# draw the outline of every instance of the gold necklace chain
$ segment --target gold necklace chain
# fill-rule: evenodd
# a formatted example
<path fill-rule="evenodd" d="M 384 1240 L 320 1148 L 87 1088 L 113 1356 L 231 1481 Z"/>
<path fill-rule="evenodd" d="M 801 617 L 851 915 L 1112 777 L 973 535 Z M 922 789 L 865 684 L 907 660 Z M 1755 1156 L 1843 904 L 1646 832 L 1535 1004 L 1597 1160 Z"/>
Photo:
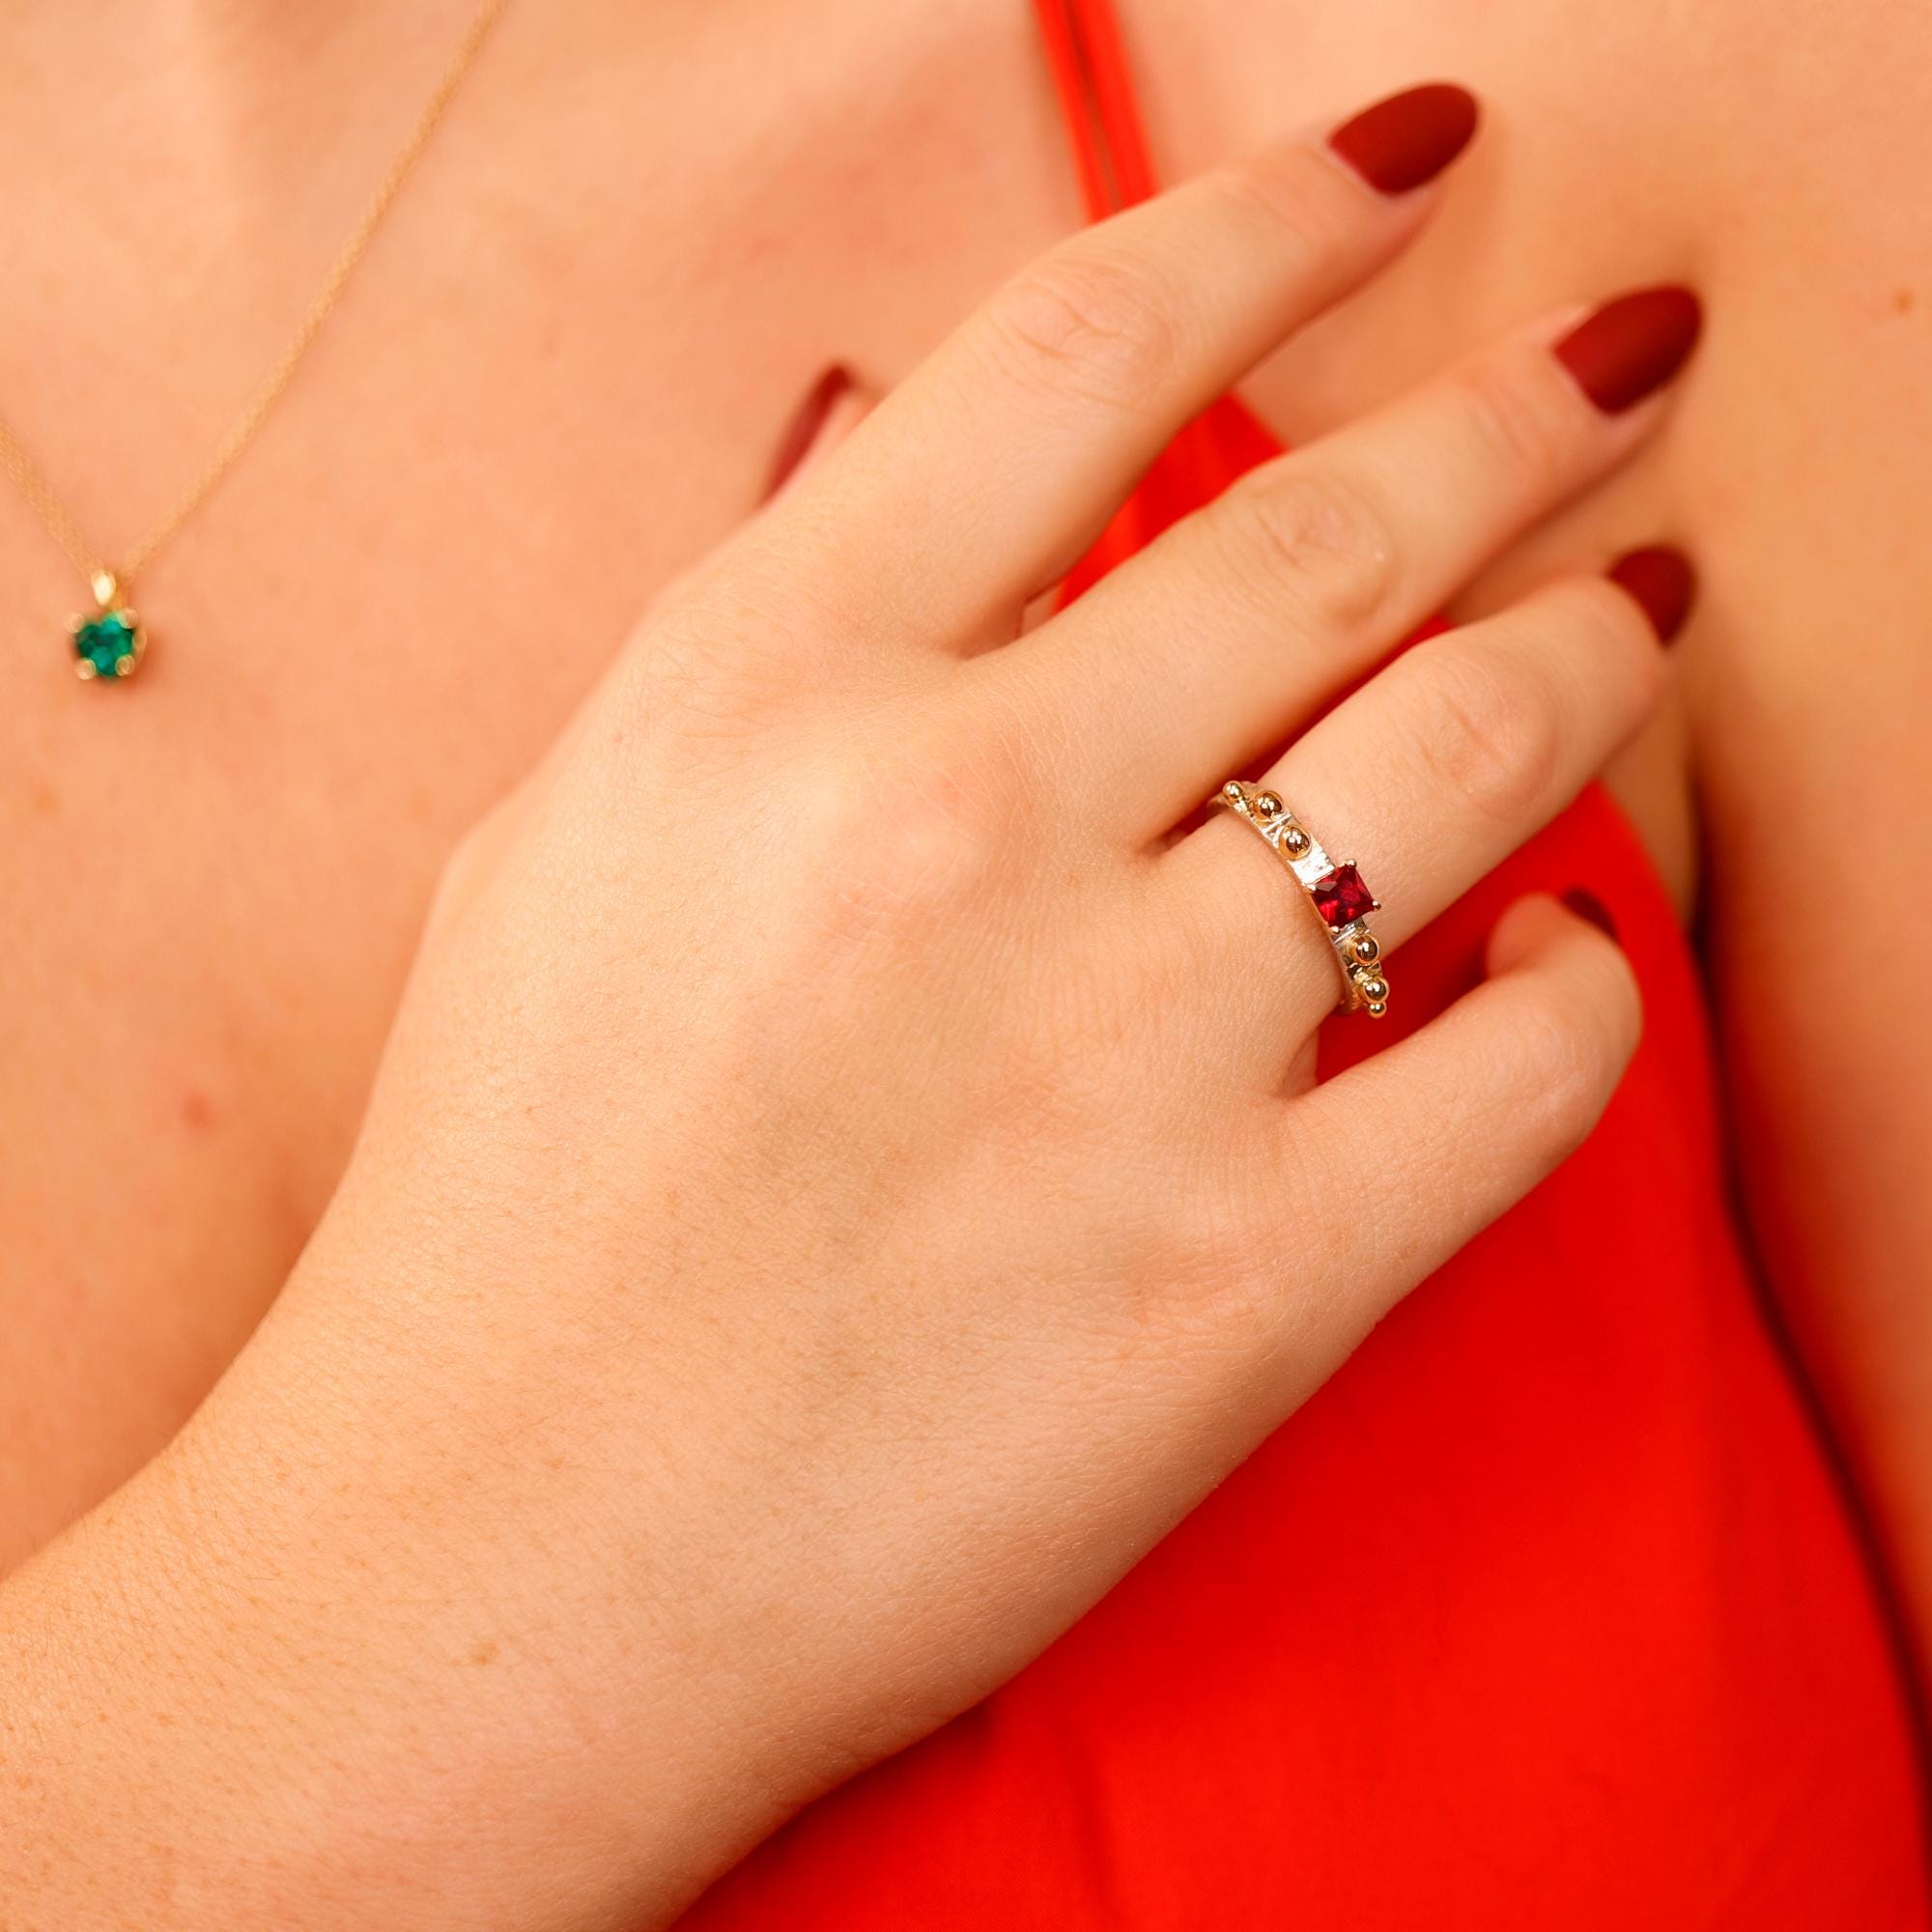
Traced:
<path fill-rule="evenodd" d="M 0 418 L 0 464 L 53 538 L 92 586 L 100 612 L 92 624 L 76 620 L 75 643 L 102 618 L 129 620 L 121 627 L 127 651 L 79 656 L 82 675 L 128 675 L 145 644 L 132 611 L 115 611 L 122 586 L 156 554 L 209 497 L 273 412 L 334 308 L 507 6 L 509 0 L 485 0 L 434 93 L 331 265 L 320 290 L 284 351 L 228 432 L 157 525 L 127 551 L 118 570 L 109 567 L 87 540 L 40 468 L 5 421 Z"/>

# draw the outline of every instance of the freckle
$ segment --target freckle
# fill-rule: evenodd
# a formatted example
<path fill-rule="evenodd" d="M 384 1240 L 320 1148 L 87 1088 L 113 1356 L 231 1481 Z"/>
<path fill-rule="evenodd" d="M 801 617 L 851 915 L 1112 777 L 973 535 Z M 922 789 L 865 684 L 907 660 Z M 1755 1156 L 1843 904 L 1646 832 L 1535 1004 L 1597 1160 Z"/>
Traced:
<path fill-rule="evenodd" d="M 485 1641 L 478 1644 L 470 1654 L 469 1661 L 474 1665 L 486 1665 L 494 1662 L 499 1654 L 499 1645 L 494 1641 Z"/>
<path fill-rule="evenodd" d="M 59 794 L 52 785 L 43 781 L 36 781 L 30 793 L 30 807 L 39 817 L 54 817 L 61 808 Z"/>
<path fill-rule="evenodd" d="M 214 1107 L 209 1095 L 198 1088 L 189 1088 L 182 1097 L 181 1116 L 184 1125 L 193 1132 L 205 1132 L 213 1126 L 214 1120 Z"/>
<path fill-rule="evenodd" d="M 1902 315 L 1910 314 L 1917 308 L 1917 293 L 1911 286 L 1898 288 L 1893 294 L 1891 305 L 1895 313 Z"/>

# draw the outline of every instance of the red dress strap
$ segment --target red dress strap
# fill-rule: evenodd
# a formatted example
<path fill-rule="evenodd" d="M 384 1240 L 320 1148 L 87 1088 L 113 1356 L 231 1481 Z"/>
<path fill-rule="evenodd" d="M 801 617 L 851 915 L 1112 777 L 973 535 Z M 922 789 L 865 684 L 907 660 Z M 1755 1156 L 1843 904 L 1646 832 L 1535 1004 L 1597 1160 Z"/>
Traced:
<path fill-rule="evenodd" d="M 1110 0 L 1036 0 L 1036 9 L 1052 75 L 1061 101 L 1089 218 L 1095 221 L 1158 192 L 1131 76 Z M 1177 436 L 1149 469 L 1096 543 L 1070 572 L 1062 589 L 1065 601 L 1075 597 L 1106 571 L 1246 470 L 1279 453 L 1282 445 L 1236 397 L 1221 397 Z"/>
<path fill-rule="evenodd" d="M 1110 0 L 1035 0 L 1049 63 L 1062 105 L 1090 219 L 1096 219 L 1153 195 L 1156 186 L 1131 76 Z"/>

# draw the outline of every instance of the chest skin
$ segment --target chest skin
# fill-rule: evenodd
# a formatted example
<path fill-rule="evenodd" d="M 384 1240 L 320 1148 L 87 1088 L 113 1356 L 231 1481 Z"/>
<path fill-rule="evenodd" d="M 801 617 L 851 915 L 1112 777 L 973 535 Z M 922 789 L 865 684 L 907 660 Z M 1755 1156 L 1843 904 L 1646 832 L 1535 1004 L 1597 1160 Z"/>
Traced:
<path fill-rule="evenodd" d="M 1019 1 L 681 0 L 645 10 L 592 0 L 511 12 L 291 392 L 225 485 L 136 586 L 155 650 L 132 687 L 80 688 L 60 657 L 80 586 L 17 499 L 0 496 L 0 1564 L 53 1533 L 164 1441 L 248 1334 L 322 1209 L 343 1163 L 436 873 L 453 839 L 537 758 L 660 584 L 746 514 L 796 403 L 833 360 L 886 388 L 985 291 L 1080 218 L 1042 60 Z M 1855 319 L 1878 352 L 1915 324 L 1908 284 L 1792 291 L 1780 213 L 1760 204 L 1776 143 L 1715 133 L 1688 113 L 1722 35 L 1685 47 L 1660 99 L 1641 7 L 1572 29 L 1599 40 L 1556 61 L 1537 9 L 1128 1 L 1123 16 L 1168 175 L 1434 71 L 1467 79 L 1492 100 L 1491 128 L 1446 219 L 1394 276 L 1259 374 L 1252 400 L 1295 440 L 1378 400 L 1522 314 L 1664 275 L 1696 280 L 1713 306 L 1713 353 L 1662 447 L 1475 591 L 1491 602 L 1541 571 L 1663 536 L 1695 548 L 1717 591 L 1706 636 L 1746 623 L 1809 485 L 1788 460 L 1812 416 L 1846 406 L 1855 475 L 1895 487 L 1900 458 L 1839 394 L 1794 394 L 1775 418 L 1756 406 L 1787 341 Z M 276 354 L 463 28 L 465 10 L 440 5 L 392 17 L 356 6 L 294 54 L 279 10 L 215 9 L 208 35 L 150 26 L 90 59 L 101 112 L 128 139 L 105 153 L 35 81 L 80 58 L 59 14 L 0 24 L 10 114 L 0 118 L 0 227 L 14 298 L 0 311 L 0 405 L 106 547 L 131 539 L 212 444 Z M 1672 886 L 1690 892 L 1685 714 L 1674 705 L 1620 780 Z"/>

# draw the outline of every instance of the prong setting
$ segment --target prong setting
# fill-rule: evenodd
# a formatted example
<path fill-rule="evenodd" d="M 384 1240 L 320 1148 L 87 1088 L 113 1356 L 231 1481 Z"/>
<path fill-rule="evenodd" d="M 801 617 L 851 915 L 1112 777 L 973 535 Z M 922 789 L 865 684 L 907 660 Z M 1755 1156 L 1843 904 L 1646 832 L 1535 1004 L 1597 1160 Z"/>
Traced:
<path fill-rule="evenodd" d="M 1364 923 L 1367 914 L 1380 909 L 1381 903 L 1370 891 L 1352 861 L 1336 864 L 1297 820 L 1277 792 L 1255 790 L 1236 780 L 1224 784 L 1215 801 L 1243 817 L 1279 858 L 1317 910 L 1344 975 L 1344 1010 L 1365 1012 L 1374 1019 L 1386 1016 L 1389 988 L 1380 945 Z"/>
<path fill-rule="evenodd" d="M 147 638 L 137 612 L 130 607 L 105 604 L 93 614 L 76 616 L 70 625 L 70 638 L 76 663 L 76 673 L 83 681 L 126 679 L 133 674 L 146 651 Z"/>

